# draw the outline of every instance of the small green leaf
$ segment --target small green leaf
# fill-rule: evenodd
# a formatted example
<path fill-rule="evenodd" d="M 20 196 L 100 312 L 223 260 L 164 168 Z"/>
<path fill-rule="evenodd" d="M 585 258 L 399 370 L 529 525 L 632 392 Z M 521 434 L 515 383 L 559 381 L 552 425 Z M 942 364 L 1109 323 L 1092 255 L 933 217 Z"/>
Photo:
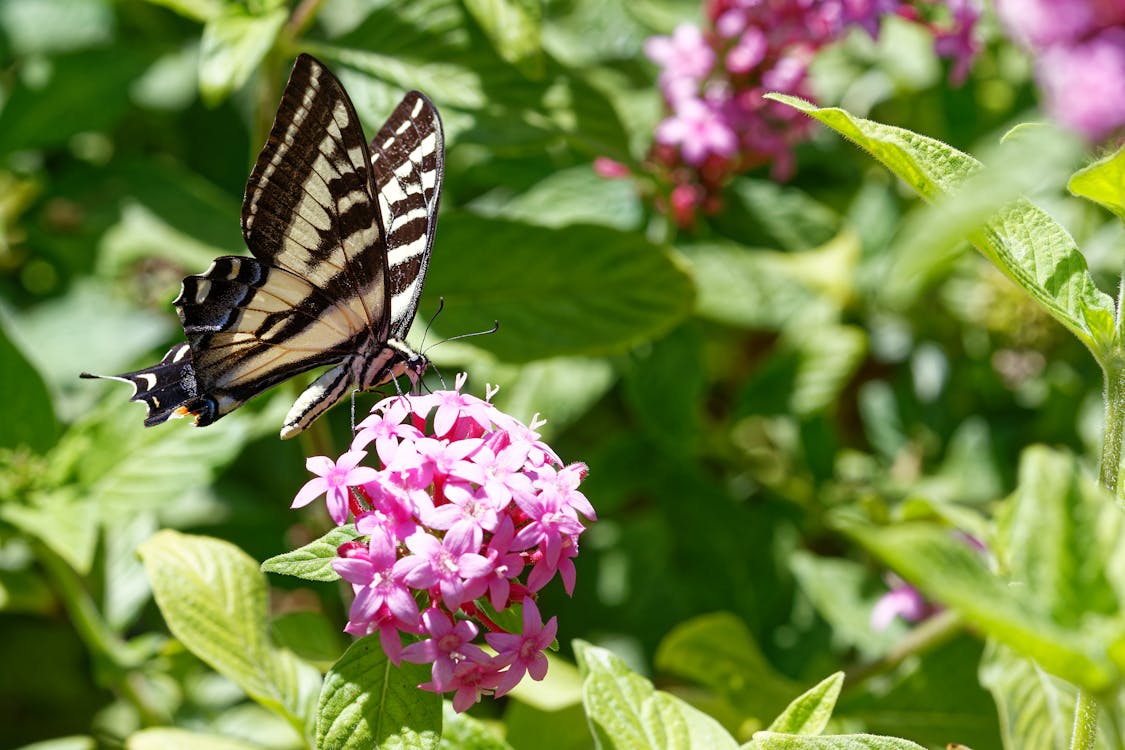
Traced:
<path fill-rule="evenodd" d="M 1098 356 L 1102 356 L 1113 336 L 1114 305 L 1112 299 L 1097 288 L 1089 275 L 1085 259 L 1066 230 L 1044 212 L 1025 200 L 1017 200 L 1004 208 L 985 226 L 971 232 L 968 238 L 980 251 Z M 939 141 L 898 128 L 855 117 L 840 108 L 818 108 L 796 97 L 769 93 L 768 98 L 790 105 L 824 123 L 865 149 L 928 200 L 936 200 L 959 189 L 982 166 L 977 160 Z"/>
<path fill-rule="evenodd" d="M 904 739 L 866 734 L 832 735 L 813 737 L 767 732 L 758 732 L 753 735 L 753 743 L 760 750 L 925 750 L 922 746 Z"/>
<path fill-rule="evenodd" d="M 714 719 L 672 695 L 654 689 L 651 682 L 629 670 L 620 659 L 607 650 L 577 640 L 575 647 L 580 669 L 584 675 L 583 700 L 596 743 L 607 748 L 682 747 L 704 747 L 720 750 L 737 748 L 737 743 Z"/>
<path fill-rule="evenodd" d="M 819 735 L 826 727 L 831 717 L 844 682 L 844 672 L 837 672 L 795 699 L 769 726 L 767 731 L 780 733 L 812 736 Z"/>
<path fill-rule="evenodd" d="M 114 35 L 114 13 L 110 3 L 105 0 L 7 0 L 0 4 L 0 26 L 10 45 L 11 52 L 20 57 L 30 55 L 55 53 L 102 45 L 111 41 Z"/>
<path fill-rule="evenodd" d="M 41 541 L 64 560 L 77 572 L 82 575 L 89 573 L 92 567 L 97 544 L 101 517 L 97 503 L 88 497 L 76 497 L 74 487 L 34 495 L 29 504 L 7 503 L 0 504 L 0 517 Z"/>
<path fill-rule="evenodd" d="M 320 684 L 319 672 L 287 651 L 273 647 L 269 638 L 266 582 L 256 562 L 235 546 L 217 539 L 186 535 L 167 530 L 158 533 L 138 548 L 153 589 L 154 597 L 173 635 L 208 665 L 240 686 L 250 697 L 281 716 L 306 737 L 314 719 L 313 709 Z"/>
<path fill-rule="evenodd" d="M 692 281 L 674 254 L 635 235 L 617 232 L 603 227 L 577 225 L 556 229 L 461 214 L 443 215 L 427 286 L 427 303 L 418 319 L 426 319 L 441 294 L 446 302 L 440 325 L 443 330 L 461 332 L 486 330 L 497 320 L 501 326 L 496 334 L 475 339 L 474 343 L 505 361 L 522 362 L 556 356 L 607 354 L 624 350 L 667 331 L 690 312 L 694 299 Z"/>
<path fill-rule="evenodd" d="M 442 703 L 442 732 L 441 741 L 438 746 L 442 750 L 512 750 L 511 746 L 489 729 L 488 725 L 464 713 L 457 713 L 447 701 Z"/>
<path fill-rule="evenodd" d="M 424 665 L 405 663 L 397 668 L 386 658 L 377 634 L 355 641 L 326 676 L 319 700 L 316 747 L 320 750 L 365 750 L 372 747 L 417 750 L 437 747 L 441 734 L 441 699 L 437 694 L 421 690 L 416 686 L 430 679 L 429 669 Z"/>
<path fill-rule="evenodd" d="M 260 746 L 235 739 L 218 735 L 198 733 L 182 729 L 167 727 L 161 727 L 142 730 L 131 735 L 126 739 L 125 750 L 258 750 Z"/>
<path fill-rule="evenodd" d="M 1051 750 L 1068 746 L 1074 719 L 1074 708 L 1077 689 L 1060 678 L 1051 676 L 1032 661 L 990 638 L 979 667 L 980 681 L 992 694 L 1002 721 L 1001 728 L 1004 747 L 1026 750 Z"/>
<path fill-rule="evenodd" d="M 261 565 L 261 571 L 289 575 L 313 581 L 334 581 L 340 578 L 330 563 L 337 558 L 337 549 L 340 545 L 359 537 L 352 523 L 334 528 L 318 539 L 291 551 L 265 560 Z"/>
<path fill-rule="evenodd" d="M 148 2 L 166 7 L 183 16 L 199 22 L 206 22 L 218 17 L 226 9 L 229 4 L 226 0 L 148 0 Z"/>
<path fill-rule="evenodd" d="M 543 67 L 542 52 L 540 44 L 542 17 L 540 0 L 465 0 L 465 7 L 488 36 L 493 46 L 502 58 L 515 65 L 529 75 L 534 76 L 541 75 Z"/>
<path fill-rule="evenodd" d="M 697 682 L 725 696 L 746 715 L 766 721 L 778 715 L 800 690 L 800 686 L 777 673 L 765 659 L 745 624 L 732 614 L 720 612 L 693 618 L 677 626 L 661 642 L 655 657 L 655 665 L 664 672 Z"/>
<path fill-rule="evenodd" d="M 1073 175 L 1068 183 L 1068 188 L 1074 195 L 1085 198 L 1101 205 L 1125 221 L 1125 146 L 1112 154 L 1102 158 L 1079 170 Z"/>
<path fill-rule="evenodd" d="M 272 47 L 288 16 L 286 8 L 278 8 L 261 15 L 250 14 L 238 6 L 231 6 L 220 15 L 208 20 L 203 31 L 200 52 L 200 89 L 204 101 L 211 106 L 216 105 L 245 83 Z"/>

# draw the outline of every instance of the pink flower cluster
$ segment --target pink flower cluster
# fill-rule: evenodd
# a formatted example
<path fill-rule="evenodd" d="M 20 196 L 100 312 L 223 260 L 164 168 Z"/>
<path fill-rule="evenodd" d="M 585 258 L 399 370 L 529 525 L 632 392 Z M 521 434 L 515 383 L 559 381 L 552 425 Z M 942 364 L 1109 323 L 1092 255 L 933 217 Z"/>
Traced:
<path fill-rule="evenodd" d="M 544 650 L 554 641 L 557 625 L 554 616 L 544 625 L 533 595 L 558 574 L 567 592 L 573 592 L 578 539 L 585 528 L 579 516 L 595 520 L 595 510 L 578 488 L 587 471 L 582 463 L 565 466 L 534 430 L 543 423 L 527 426 L 482 399 L 461 392 L 463 374 L 453 390 L 384 399 L 359 426 L 349 450 L 335 461 L 323 456 L 308 458 L 307 467 L 317 475 L 298 492 L 292 507 L 301 507 L 326 494 L 329 514 L 341 526 L 353 515 L 357 531 L 368 538 L 342 544 L 332 566 L 355 592 L 346 631 L 359 637 L 376 632 L 389 659 L 432 664 L 432 680 L 418 687 L 438 693 L 454 692 L 453 707 L 464 712 L 484 694 L 504 695 L 527 674 L 540 681 L 548 670 Z M 497 613 L 522 604 L 522 633 L 506 633 L 487 612 L 488 605 Z M 492 655 L 474 643 L 483 626 Z M 362 465 L 372 446 L 381 468 Z M 425 637 L 404 647 L 400 634 Z"/>
<path fill-rule="evenodd" d="M 1125 0 L 997 0 L 997 12 L 1012 35 L 1034 53 L 1036 76 L 1043 93 L 1045 107 L 1053 117 L 1093 141 L 1102 140 L 1125 127 L 1125 99 L 1121 95 L 1125 78 Z"/>
<path fill-rule="evenodd" d="M 662 67 L 659 80 L 668 115 L 656 129 L 648 163 L 660 182 L 671 186 L 658 200 L 658 206 L 684 228 L 692 225 L 698 212 L 712 213 L 719 208 L 719 192 L 730 176 L 770 163 L 774 177 L 785 180 L 794 170 L 793 146 L 809 137 L 813 121 L 792 108 L 762 98 L 771 90 L 812 99 L 807 80 L 808 67 L 817 50 L 841 38 L 851 27 L 859 27 L 876 36 L 882 17 L 892 13 L 922 23 L 922 13 L 905 0 L 706 0 L 707 28 L 683 24 L 670 36 L 651 37 L 645 47 L 647 56 Z M 938 54 L 955 59 L 952 77 L 962 80 L 979 48 L 972 35 L 979 13 L 969 0 L 914 0 L 919 6 L 947 5 L 946 20 L 929 24 Z M 619 164 L 599 159 L 595 166 L 604 177 L 623 176 Z"/>

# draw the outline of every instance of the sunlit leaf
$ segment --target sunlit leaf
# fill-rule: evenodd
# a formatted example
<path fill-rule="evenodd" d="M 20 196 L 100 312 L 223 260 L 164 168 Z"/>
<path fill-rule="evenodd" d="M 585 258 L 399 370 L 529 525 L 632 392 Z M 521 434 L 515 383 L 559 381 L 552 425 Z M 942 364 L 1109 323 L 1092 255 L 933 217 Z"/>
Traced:
<path fill-rule="evenodd" d="M 340 578 L 330 563 L 337 558 L 337 549 L 340 545 L 358 538 L 354 525 L 349 524 L 344 526 L 334 528 L 318 539 L 288 552 L 275 556 L 264 561 L 261 566 L 262 571 L 294 576 L 308 580 L 319 581 L 334 581 Z"/>
<path fill-rule="evenodd" d="M 831 716 L 844 681 L 844 673 L 837 672 L 796 698 L 768 727 L 769 732 L 814 736 L 819 734 L 825 729 Z"/>
<path fill-rule="evenodd" d="M 540 43 L 542 12 L 539 0 L 466 0 L 465 6 L 488 36 L 501 57 L 533 76 L 542 73 L 542 63 Z"/>
<path fill-rule="evenodd" d="M 221 14 L 208 20 L 204 28 L 200 51 L 200 89 L 205 102 L 214 105 L 242 86 L 256 69 L 273 45 L 288 16 L 286 8 L 278 8 L 260 15 L 248 13 L 238 6 L 231 6 Z"/>

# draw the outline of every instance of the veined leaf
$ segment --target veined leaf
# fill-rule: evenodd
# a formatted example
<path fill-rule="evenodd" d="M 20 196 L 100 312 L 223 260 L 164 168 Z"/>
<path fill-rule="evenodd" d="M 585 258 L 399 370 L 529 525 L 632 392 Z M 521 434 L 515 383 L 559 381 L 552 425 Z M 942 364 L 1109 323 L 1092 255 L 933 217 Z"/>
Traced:
<path fill-rule="evenodd" d="M 173 635 L 208 665 L 240 686 L 251 698 L 285 718 L 302 736 L 310 736 L 314 717 L 313 709 L 320 686 L 319 672 L 287 651 L 270 644 L 265 581 L 256 562 L 235 546 L 213 538 L 186 535 L 167 530 L 158 533 L 138 548 L 160 609 Z"/>
<path fill-rule="evenodd" d="M 766 732 L 757 732 L 753 738 L 753 746 L 762 750 L 925 750 L 922 746 L 904 739 L 866 734 L 830 735 L 814 737 Z"/>
<path fill-rule="evenodd" d="M 1002 720 L 1001 729 L 1004 746 L 1024 750 L 1049 750 L 1068 746 L 1074 718 L 1074 708 L 1077 689 L 1065 681 L 1046 672 L 1031 659 L 1021 656 L 1009 648 L 990 638 L 980 666 L 980 681 L 992 693 Z"/>
<path fill-rule="evenodd" d="M 1112 154 L 1098 160 L 1076 172 L 1068 183 L 1068 188 L 1074 195 L 1088 199 L 1111 211 L 1125 221 L 1125 146 Z"/>
<path fill-rule="evenodd" d="M 992 220 L 970 232 L 967 238 L 991 261 L 1085 344 L 1100 359 L 1113 339 L 1114 304 L 1111 298 L 1096 287 L 1088 273 L 1086 261 L 1065 229 L 1044 212 L 1025 200 L 1017 200 L 1001 210 Z M 869 152 L 928 200 L 936 200 L 955 191 L 982 166 L 977 160 L 939 141 L 898 128 L 855 117 L 840 108 L 818 108 L 796 97 L 770 93 L 769 98 L 793 106 L 836 130 Z"/>
<path fill-rule="evenodd" d="M 465 0 L 465 6 L 488 36 L 493 46 L 500 56 L 533 77 L 542 73 L 543 63 L 540 42 L 541 34 L 542 12 L 539 0 Z"/>
<path fill-rule="evenodd" d="M 366 750 L 373 747 L 424 750 L 437 747 L 441 732 L 441 699 L 439 695 L 418 689 L 417 685 L 430 679 L 429 669 L 425 666 L 403 662 L 399 668 L 390 663 L 380 645 L 378 634 L 355 641 L 326 676 L 318 707 L 316 747 L 321 750 Z"/>
<path fill-rule="evenodd" d="M 583 698 L 592 731 L 599 746 L 608 748 L 683 747 L 704 747 L 720 750 L 737 748 L 737 743 L 714 719 L 672 695 L 654 689 L 650 681 L 634 673 L 617 657 L 607 650 L 579 641 L 574 644 L 580 669 L 584 675 Z"/>
<path fill-rule="evenodd" d="M 237 6 L 231 6 L 221 14 L 207 21 L 203 31 L 200 52 L 200 89 L 204 101 L 213 107 L 246 82 L 273 45 L 288 16 L 286 8 L 277 8 L 262 14 L 251 14 Z"/>
<path fill-rule="evenodd" d="M 290 575 L 307 580 L 320 581 L 333 581 L 341 579 L 331 565 L 332 560 L 337 559 L 337 549 L 340 545 L 359 537 L 353 524 L 334 528 L 318 539 L 291 551 L 265 560 L 261 565 L 261 571 Z"/>
<path fill-rule="evenodd" d="M 807 691 L 796 699 L 772 722 L 767 731 L 780 733 L 812 736 L 819 735 L 826 727 L 835 707 L 836 701 L 844 682 L 844 672 L 837 672 Z"/>

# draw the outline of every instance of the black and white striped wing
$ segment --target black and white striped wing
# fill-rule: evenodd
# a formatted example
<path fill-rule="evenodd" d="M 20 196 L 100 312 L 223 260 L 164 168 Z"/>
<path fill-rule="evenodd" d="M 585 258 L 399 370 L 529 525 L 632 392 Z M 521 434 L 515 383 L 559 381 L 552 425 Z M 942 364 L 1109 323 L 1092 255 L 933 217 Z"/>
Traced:
<path fill-rule="evenodd" d="M 390 300 L 389 329 L 384 332 L 387 338 L 405 339 L 414 318 L 426 275 L 436 228 L 437 215 L 444 170 L 444 145 L 442 125 L 437 111 L 428 98 L 415 90 L 406 95 L 371 142 L 370 148 L 376 196 L 385 233 L 388 282 L 387 289 Z"/>

